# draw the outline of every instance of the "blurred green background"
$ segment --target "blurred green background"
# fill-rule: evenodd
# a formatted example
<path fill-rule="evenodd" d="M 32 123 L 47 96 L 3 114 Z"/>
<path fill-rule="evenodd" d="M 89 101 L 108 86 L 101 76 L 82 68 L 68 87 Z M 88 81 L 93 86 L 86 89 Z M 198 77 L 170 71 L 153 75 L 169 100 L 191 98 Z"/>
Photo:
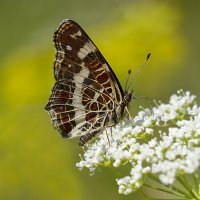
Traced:
<path fill-rule="evenodd" d="M 52 39 L 53 33 L 61 21 L 67 17 L 78 22 L 90 36 L 112 67 L 124 87 L 127 76 L 127 71 L 131 68 L 135 73 L 144 60 L 148 52 L 152 51 L 152 56 L 135 81 L 133 87 L 136 96 L 146 96 L 152 99 L 166 100 L 179 89 L 189 90 L 199 97 L 200 51 L 200 1 L 188 1 L 178 0 L 174 1 L 146 0 L 105 0 L 97 1 L 87 0 L 83 1 L 79 0 L 56 0 L 37 0 L 33 1 L 25 0 L 0 0 L 0 45 L 0 110 L 0 199 L 7 200 L 21 200 L 25 199 L 34 200 L 73 200 L 142 199 L 139 191 L 129 196 L 118 195 L 115 179 L 124 175 L 116 170 L 106 169 L 96 172 L 94 176 L 90 176 L 87 170 L 81 172 L 75 167 L 75 163 L 79 161 L 79 153 L 83 151 L 78 146 L 78 140 L 65 140 L 53 129 L 48 115 L 44 109 L 53 84 L 53 71 L 54 49 Z M 132 103 L 132 113 L 135 114 L 139 106 L 147 104 L 144 100 L 139 99 Z"/>

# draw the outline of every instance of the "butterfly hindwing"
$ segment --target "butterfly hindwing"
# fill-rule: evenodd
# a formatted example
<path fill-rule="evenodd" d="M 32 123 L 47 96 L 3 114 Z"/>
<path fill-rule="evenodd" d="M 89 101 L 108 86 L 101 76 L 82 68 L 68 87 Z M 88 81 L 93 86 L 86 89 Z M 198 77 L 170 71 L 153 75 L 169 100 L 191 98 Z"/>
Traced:
<path fill-rule="evenodd" d="M 83 85 L 82 88 L 77 90 L 77 85 L 75 89 L 75 83 L 71 82 L 59 81 L 61 82 L 56 82 L 52 90 L 52 93 L 46 106 L 46 109 L 49 111 L 54 127 L 59 130 L 62 136 L 67 138 L 80 136 L 88 133 L 93 132 L 100 128 L 101 129 L 103 124 L 102 122 L 106 120 L 106 112 L 107 112 L 105 104 L 98 101 L 94 99 L 95 95 L 101 98 L 103 102 L 106 102 L 105 95 L 97 91 L 92 88 Z M 86 92 L 81 93 L 81 89 Z"/>

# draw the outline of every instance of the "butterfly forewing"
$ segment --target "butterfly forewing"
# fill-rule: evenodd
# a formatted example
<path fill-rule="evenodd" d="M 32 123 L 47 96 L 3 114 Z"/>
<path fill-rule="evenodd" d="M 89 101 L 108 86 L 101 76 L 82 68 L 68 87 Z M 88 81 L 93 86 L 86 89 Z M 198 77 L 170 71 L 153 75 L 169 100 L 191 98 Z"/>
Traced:
<path fill-rule="evenodd" d="M 54 75 L 56 82 L 54 86 L 46 108 L 50 115 L 54 126 L 65 138 L 82 136 L 80 140 L 81 145 L 82 145 L 105 128 L 105 124 L 110 120 L 107 114 L 109 109 L 114 109 L 114 104 L 121 104 L 123 100 L 123 91 L 114 73 L 100 52 L 88 36 L 78 24 L 71 20 L 64 20 L 54 34 L 54 40 L 56 51 L 56 55 L 54 63 Z"/>

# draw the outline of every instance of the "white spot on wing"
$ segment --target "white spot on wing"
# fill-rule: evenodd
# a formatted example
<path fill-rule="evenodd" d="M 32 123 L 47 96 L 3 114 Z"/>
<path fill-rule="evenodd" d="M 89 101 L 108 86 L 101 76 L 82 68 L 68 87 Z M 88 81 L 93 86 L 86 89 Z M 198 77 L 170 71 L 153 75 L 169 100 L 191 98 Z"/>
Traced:
<path fill-rule="evenodd" d="M 96 47 L 94 45 L 91 41 L 89 41 L 85 43 L 85 45 L 81 48 L 80 49 L 78 53 L 78 57 L 81 59 L 85 58 L 89 53 L 94 52 L 96 51 Z"/>
<path fill-rule="evenodd" d="M 70 34 L 71 37 L 75 39 L 78 35 L 80 37 L 82 35 L 81 31 L 79 31 L 73 34 Z"/>
<path fill-rule="evenodd" d="M 68 45 L 67 44 L 66 49 L 70 51 L 71 49 L 72 51 L 72 47 Z"/>
<path fill-rule="evenodd" d="M 80 30 L 79 32 L 78 30 L 77 35 L 80 36 L 82 35 Z"/>

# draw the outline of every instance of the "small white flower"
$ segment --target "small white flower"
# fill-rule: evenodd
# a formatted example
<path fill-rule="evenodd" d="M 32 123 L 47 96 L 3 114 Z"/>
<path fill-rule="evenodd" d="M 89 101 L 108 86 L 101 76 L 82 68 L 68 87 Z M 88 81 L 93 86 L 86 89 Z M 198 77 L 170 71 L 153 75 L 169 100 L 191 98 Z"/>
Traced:
<path fill-rule="evenodd" d="M 163 184 L 171 185 L 174 183 L 176 176 L 186 173 L 194 173 L 200 166 L 200 108 L 194 101 L 196 97 L 188 92 L 184 93 L 181 89 L 177 94 L 172 95 L 168 104 L 161 103 L 152 109 L 144 109 L 131 121 L 124 121 L 112 129 L 112 135 L 109 131 L 108 135 L 110 139 L 110 146 L 105 133 L 100 134 L 93 144 L 87 145 L 87 149 L 81 157 L 81 161 L 75 165 L 80 169 L 80 170 L 87 167 L 92 175 L 98 167 L 103 167 L 112 166 L 116 168 L 121 167 L 127 163 L 130 168 L 130 172 L 119 179 L 116 179 L 119 189 L 119 193 L 127 195 L 141 187 L 145 181 L 145 177 L 149 174 L 157 176 Z M 134 127 L 132 122 L 136 125 Z"/>

